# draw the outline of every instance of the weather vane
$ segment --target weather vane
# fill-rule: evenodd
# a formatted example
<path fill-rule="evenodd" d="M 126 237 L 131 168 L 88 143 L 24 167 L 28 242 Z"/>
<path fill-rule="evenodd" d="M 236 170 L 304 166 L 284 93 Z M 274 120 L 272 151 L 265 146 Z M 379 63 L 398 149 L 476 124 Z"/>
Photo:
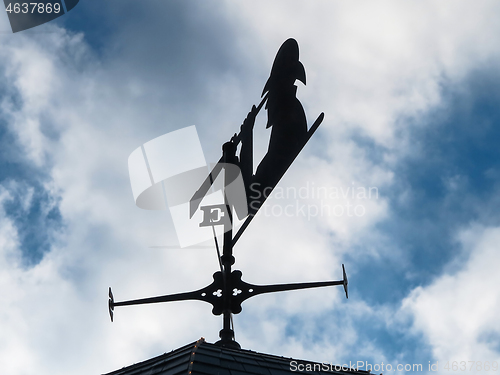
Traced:
<path fill-rule="evenodd" d="M 343 264 L 343 280 L 269 285 L 258 285 L 250 284 L 242 280 L 242 271 L 230 269 L 234 263 L 233 248 L 240 237 L 274 188 L 322 122 L 324 117 L 322 112 L 308 130 L 304 108 L 296 96 L 295 80 L 306 83 L 305 69 L 299 59 L 299 48 L 295 39 L 287 39 L 278 51 L 272 67 L 270 76 L 264 87 L 260 104 L 252 107 L 241 127 L 240 131 L 221 147 L 224 154 L 189 201 L 189 216 L 192 217 L 200 209 L 203 214 L 203 220 L 199 223 L 199 227 L 212 227 L 221 270 L 213 273 L 213 283 L 196 291 L 119 302 L 115 302 L 111 289 L 109 287 L 109 314 L 113 322 L 114 307 L 121 306 L 189 300 L 197 300 L 211 303 L 213 315 L 223 315 L 223 327 L 219 334 L 220 339 L 216 344 L 226 347 L 241 348 L 234 338 L 234 332 L 232 328 L 232 314 L 239 314 L 242 309 L 241 304 L 247 299 L 260 294 L 337 285 L 342 285 L 348 298 L 348 281 Z M 253 129 L 256 117 L 264 105 L 268 116 L 266 128 L 272 127 L 268 151 L 253 173 Z M 221 204 L 201 206 L 202 202 L 222 170 L 224 170 L 223 196 L 225 201 Z M 243 179 L 244 191 L 244 205 L 235 190 L 234 182 Z M 223 226 L 223 250 L 221 256 L 215 230 L 216 226 Z M 247 218 L 233 237 L 233 212 L 241 219 Z M 241 143 L 239 156 L 236 155 L 237 147 Z"/>

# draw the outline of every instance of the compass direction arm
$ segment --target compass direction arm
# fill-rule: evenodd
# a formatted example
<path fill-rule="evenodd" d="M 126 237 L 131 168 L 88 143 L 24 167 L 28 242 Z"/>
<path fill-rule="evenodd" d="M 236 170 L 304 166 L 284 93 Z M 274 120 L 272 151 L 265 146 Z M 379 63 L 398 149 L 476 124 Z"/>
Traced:
<path fill-rule="evenodd" d="M 169 302 L 187 300 L 197 300 L 206 301 L 206 298 L 201 297 L 203 289 L 197 291 L 182 293 L 167 295 L 156 297 L 145 298 L 125 301 L 119 302 L 112 302 L 112 307 L 133 305 L 148 304 L 165 302 Z"/>
<path fill-rule="evenodd" d="M 231 275 L 232 280 L 231 285 L 232 290 L 228 292 L 232 292 L 231 307 L 232 313 L 237 314 L 242 311 L 241 304 L 247 299 L 260 294 L 296 290 L 323 287 L 330 286 L 343 285 L 346 294 L 346 298 L 348 297 L 347 288 L 348 283 L 344 265 L 342 265 L 343 269 L 343 280 L 337 281 L 310 282 L 302 283 L 274 284 L 276 285 L 256 285 L 247 283 L 241 280 L 242 273 L 238 270 L 234 271 Z"/>
<path fill-rule="evenodd" d="M 342 264 L 343 274 L 343 285 L 346 296 L 347 299 L 348 297 L 348 281 L 347 276 L 345 270 L 344 264 Z"/>
<path fill-rule="evenodd" d="M 109 290 L 109 296 L 108 307 L 111 320 L 113 322 L 114 308 L 118 306 L 125 306 L 157 303 L 190 300 L 198 300 L 212 304 L 213 308 L 212 311 L 214 315 L 219 315 L 222 313 L 223 287 L 222 272 L 216 272 L 213 276 L 214 280 L 211 284 L 204 288 L 195 291 L 175 294 L 131 300 L 116 302 L 110 287 Z"/>
<path fill-rule="evenodd" d="M 260 286 L 258 285 L 248 284 L 243 281 L 241 286 L 244 286 L 247 290 L 246 294 L 242 300 L 243 301 L 253 296 L 261 294 L 304 289 L 323 287 L 329 286 L 344 285 L 344 280 L 338 281 L 311 282 L 301 283 L 297 283 L 279 284 Z"/>
<path fill-rule="evenodd" d="M 305 289 L 329 286 L 342 285 L 344 284 L 343 281 L 325 281 L 323 282 L 313 282 L 299 283 L 279 284 L 263 286 L 254 286 L 254 295 L 266 293 L 278 292 L 285 291 Z"/>

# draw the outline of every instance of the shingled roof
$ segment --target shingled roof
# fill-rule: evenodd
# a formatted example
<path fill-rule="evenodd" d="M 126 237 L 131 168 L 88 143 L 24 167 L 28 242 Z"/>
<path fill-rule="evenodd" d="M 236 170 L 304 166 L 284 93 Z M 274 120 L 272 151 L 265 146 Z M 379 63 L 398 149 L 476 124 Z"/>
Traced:
<path fill-rule="evenodd" d="M 197 341 L 170 352 L 153 358 L 103 375 L 175 375 L 179 374 L 190 375 L 280 375 L 301 374 L 318 375 L 328 373 L 341 375 L 364 374 L 369 374 L 369 372 L 358 370 L 342 370 L 340 366 L 328 364 L 328 371 L 323 364 L 254 352 L 249 350 L 224 348 L 207 342 L 202 338 Z"/>

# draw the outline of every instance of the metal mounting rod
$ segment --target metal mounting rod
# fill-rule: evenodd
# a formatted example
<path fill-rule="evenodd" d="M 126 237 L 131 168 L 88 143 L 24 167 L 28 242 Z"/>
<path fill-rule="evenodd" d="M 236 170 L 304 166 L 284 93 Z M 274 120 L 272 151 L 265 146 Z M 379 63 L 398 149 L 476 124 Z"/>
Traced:
<path fill-rule="evenodd" d="M 226 347 L 230 347 L 239 349 L 240 345 L 234 340 L 234 332 L 231 327 L 231 296 L 229 292 L 232 288 L 231 267 L 234 263 L 235 259 L 232 253 L 233 247 L 232 230 L 233 224 L 232 209 L 225 194 L 226 188 L 229 183 L 226 174 L 224 177 L 224 201 L 229 220 L 224 221 L 224 233 L 223 254 L 221 258 L 223 269 L 223 327 L 219 334 L 220 339 L 216 344 Z M 236 163 L 236 146 L 234 142 L 228 142 L 223 145 L 223 163 Z"/>

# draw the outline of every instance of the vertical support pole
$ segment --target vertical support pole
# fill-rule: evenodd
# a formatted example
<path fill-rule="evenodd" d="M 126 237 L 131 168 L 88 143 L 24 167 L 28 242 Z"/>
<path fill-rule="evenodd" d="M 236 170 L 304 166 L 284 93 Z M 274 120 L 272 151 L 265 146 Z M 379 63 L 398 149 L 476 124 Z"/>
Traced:
<path fill-rule="evenodd" d="M 228 183 L 227 169 L 224 174 L 224 202 L 228 216 L 228 220 L 225 220 L 224 229 L 224 234 L 223 253 L 221 259 L 223 267 L 223 280 L 224 284 L 223 289 L 223 329 L 219 332 L 220 340 L 216 344 L 220 346 L 235 348 L 241 348 L 239 344 L 234 339 L 234 332 L 231 328 L 231 294 L 233 288 L 231 282 L 231 267 L 234 263 L 235 259 L 232 253 L 232 230 L 233 222 L 231 205 L 228 201 L 225 193 Z M 232 142 L 228 142 L 223 145 L 223 163 L 237 164 L 236 153 L 236 145 Z"/>

